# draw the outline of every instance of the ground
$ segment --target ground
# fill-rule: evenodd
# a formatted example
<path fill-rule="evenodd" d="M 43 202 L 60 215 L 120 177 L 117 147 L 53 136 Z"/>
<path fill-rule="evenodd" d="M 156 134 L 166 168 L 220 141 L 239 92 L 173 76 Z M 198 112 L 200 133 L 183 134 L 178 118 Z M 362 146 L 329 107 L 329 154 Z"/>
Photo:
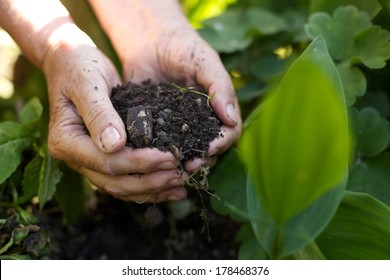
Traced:
<path fill-rule="evenodd" d="M 80 222 L 73 226 L 65 226 L 61 225 L 60 215 L 46 216 L 52 248 L 49 258 L 54 259 L 109 259 L 113 260 L 130 259 L 236 259 L 238 247 L 235 241 L 235 235 L 239 225 L 226 217 L 219 215 L 213 211 L 208 203 L 209 199 L 203 194 L 203 198 L 209 219 L 207 224 L 200 215 L 202 208 L 199 198 L 199 193 L 190 191 L 191 211 L 184 217 L 178 220 L 178 215 L 174 215 L 168 203 L 158 204 L 164 216 L 162 223 L 155 227 L 151 227 L 145 222 L 144 215 L 150 205 L 141 205 L 134 203 L 127 203 L 102 194 L 98 194 L 94 203 L 96 208 L 83 218 Z"/>

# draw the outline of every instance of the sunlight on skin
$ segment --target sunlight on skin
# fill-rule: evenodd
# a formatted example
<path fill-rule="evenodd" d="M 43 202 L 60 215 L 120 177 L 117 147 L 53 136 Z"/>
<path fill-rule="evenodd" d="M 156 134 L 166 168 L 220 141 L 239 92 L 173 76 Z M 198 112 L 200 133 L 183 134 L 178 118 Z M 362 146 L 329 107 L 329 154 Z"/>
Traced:
<path fill-rule="evenodd" d="M 8 31 L 19 45 L 22 46 L 24 54 L 29 60 L 39 68 L 42 66 L 42 61 L 48 46 L 48 40 L 51 34 L 55 33 L 57 28 L 67 22 L 72 22 L 69 16 L 69 12 L 61 5 L 58 5 L 58 1 L 45 0 L 41 0 L 37 6 L 36 1 L 15 0 L 13 1 L 3 1 L 1 4 L 1 11 L 4 15 L 4 17 L 0 18 L 0 23 L 4 29 Z M 46 9 L 41 9 L 39 5 L 44 5 Z"/>
<path fill-rule="evenodd" d="M 6 99 L 12 97 L 14 91 L 14 87 L 12 82 L 13 74 L 13 70 L 16 60 L 20 53 L 20 50 L 10 36 L 4 31 L 0 29 L 0 62 L 1 60 L 0 69 L 0 97 Z"/>

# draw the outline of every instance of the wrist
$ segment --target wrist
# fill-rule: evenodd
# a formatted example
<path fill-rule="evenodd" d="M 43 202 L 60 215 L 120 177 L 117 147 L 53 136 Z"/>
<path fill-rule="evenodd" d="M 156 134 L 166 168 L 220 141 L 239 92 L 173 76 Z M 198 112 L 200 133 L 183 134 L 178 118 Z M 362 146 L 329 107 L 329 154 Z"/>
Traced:
<path fill-rule="evenodd" d="M 66 53 L 81 47 L 82 46 L 90 46 L 95 48 L 95 45 L 88 35 L 81 30 L 72 22 L 68 22 L 59 26 L 52 32 L 47 36 L 44 49 L 46 50 L 42 56 L 41 64 L 42 68 L 45 74 L 49 74 L 52 68 L 51 60 L 57 61 L 55 55 L 58 51 L 62 54 Z"/>
<path fill-rule="evenodd" d="M 60 1 L 50 0 L 37 0 L 33 1 L 27 0 L 6 0 L 1 1 L 0 10 L 0 24 L 14 39 L 20 47 L 24 55 L 34 64 L 41 69 L 42 65 L 42 60 L 47 48 L 49 44 L 49 38 L 59 27 L 73 22 L 68 12 L 61 3 Z"/>
<path fill-rule="evenodd" d="M 181 7 L 177 0 L 116 0 L 112 1 L 98 0 L 88 0 L 97 16 L 101 25 L 108 36 L 122 63 L 126 62 L 128 57 L 134 55 L 134 53 L 149 52 L 148 48 L 154 48 L 166 35 L 170 35 L 180 29 L 192 29 L 188 21 L 182 12 Z"/>

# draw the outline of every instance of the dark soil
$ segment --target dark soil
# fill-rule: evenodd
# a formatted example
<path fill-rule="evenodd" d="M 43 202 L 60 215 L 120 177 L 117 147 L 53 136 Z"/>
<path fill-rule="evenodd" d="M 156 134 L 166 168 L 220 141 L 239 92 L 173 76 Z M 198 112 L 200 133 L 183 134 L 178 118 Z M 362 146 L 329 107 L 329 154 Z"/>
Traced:
<path fill-rule="evenodd" d="M 235 241 L 235 235 L 239 225 L 228 218 L 212 211 L 210 205 L 205 206 L 208 210 L 209 221 L 207 223 L 200 217 L 201 207 L 196 193 L 190 194 L 193 199 L 191 203 L 191 211 L 184 217 L 179 218 L 174 215 L 168 204 L 164 203 L 158 205 L 163 215 L 163 222 L 157 226 L 152 227 L 145 222 L 144 215 L 150 207 L 154 206 L 123 202 L 106 195 L 98 194 L 93 203 L 96 208 L 87 215 L 77 225 L 66 227 L 62 226 L 60 214 L 57 218 L 52 214 L 50 215 L 48 223 L 52 250 L 49 256 L 52 259 L 108 259 L 112 260 L 129 259 L 186 259 L 190 260 L 219 259 L 225 260 L 237 258 L 238 245 Z M 208 204 L 208 197 L 202 199 Z"/>
<path fill-rule="evenodd" d="M 202 158 L 206 155 L 210 142 L 218 137 L 224 137 L 220 131 L 220 122 L 216 115 L 212 110 L 209 103 L 210 98 L 204 90 L 200 88 L 185 88 L 172 84 L 152 84 L 149 80 L 139 84 L 129 83 L 115 87 L 112 91 L 111 101 L 125 124 L 127 131 L 127 144 L 132 147 L 136 148 L 151 147 L 157 148 L 163 151 L 170 151 L 182 162 L 196 158 Z"/>

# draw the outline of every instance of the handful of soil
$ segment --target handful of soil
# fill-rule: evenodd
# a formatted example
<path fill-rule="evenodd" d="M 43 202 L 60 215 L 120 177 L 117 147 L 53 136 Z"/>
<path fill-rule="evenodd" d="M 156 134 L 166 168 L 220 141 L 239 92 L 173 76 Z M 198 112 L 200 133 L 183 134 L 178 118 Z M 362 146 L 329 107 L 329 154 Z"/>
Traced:
<path fill-rule="evenodd" d="M 218 137 L 223 137 L 220 128 L 221 123 L 211 108 L 209 102 L 210 98 L 204 90 L 199 88 L 185 88 L 172 84 L 154 84 L 149 81 L 145 81 L 140 84 L 129 83 L 112 88 L 111 100 L 114 107 L 125 124 L 127 132 L 127 145 L 136 148 L 154 147 L 162 151 L 170 151 L 182 162 L 196 158 L 202 158 L 206 156 L 211 141 Z"/>

